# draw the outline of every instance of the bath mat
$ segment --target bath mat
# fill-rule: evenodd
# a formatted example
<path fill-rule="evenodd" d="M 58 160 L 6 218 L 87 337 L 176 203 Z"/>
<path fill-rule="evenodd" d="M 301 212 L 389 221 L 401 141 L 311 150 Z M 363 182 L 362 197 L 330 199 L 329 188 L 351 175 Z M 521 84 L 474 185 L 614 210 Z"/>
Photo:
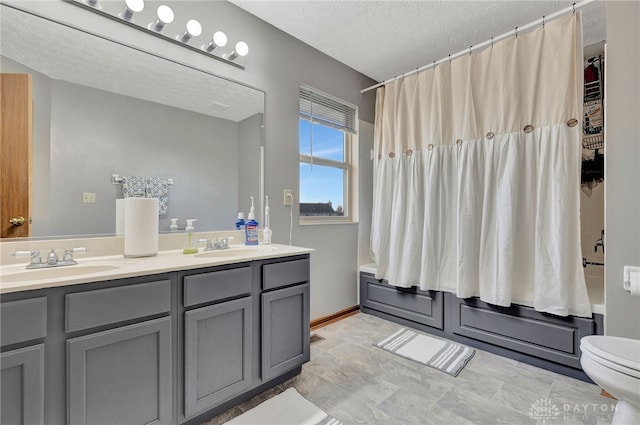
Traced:
<path fill-rule="evenodd" d="M 414 331 L 403 328 L 375 345 L 389 352 L 439 370 L 455 377 L 459 374 L 475 353 L 475 350 L 466 346 L 445 340 L 439 339 L 418 333 Z"/>
<path fill-rule="evenodd" d="M 316 406 L 303 397 L 292 387 L 277 395 L 263 402 L 257 406 L 229 421 L 225 424 L 232 425 L 342 425 L 342 423 L 324 412 Z"/>

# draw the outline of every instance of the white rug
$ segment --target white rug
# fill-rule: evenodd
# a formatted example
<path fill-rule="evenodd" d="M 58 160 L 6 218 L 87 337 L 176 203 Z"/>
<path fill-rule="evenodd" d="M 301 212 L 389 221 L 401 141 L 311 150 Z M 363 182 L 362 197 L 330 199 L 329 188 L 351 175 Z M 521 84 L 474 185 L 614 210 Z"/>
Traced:
<path fill-rule="evenodd" d="M 292 387 L 274 397 L 263 402 L 257 406 L 229 421 L 225 424 L 234 425 L 342 425 L 342 423 L 324 412 L 316 406 L 303 397 Z"/>
<path fill-rule="evenodd" d="M 475 353 L 475 350 L 466 346 L 449 341 L 436 338 L 422 334 L 403 328 L 375 345 L 387 351 L 442 371 L 456 377 Z"/>

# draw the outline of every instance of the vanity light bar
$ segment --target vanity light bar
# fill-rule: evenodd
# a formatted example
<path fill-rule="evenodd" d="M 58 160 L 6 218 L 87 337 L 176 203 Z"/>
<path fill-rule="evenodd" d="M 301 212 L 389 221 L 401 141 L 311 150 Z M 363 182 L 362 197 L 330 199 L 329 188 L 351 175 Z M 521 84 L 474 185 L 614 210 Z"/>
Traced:
<path fill-rule="evenodd" d="M 106 1 L 101 3 L 97 0 L 64 0 L 67 2 L 114 20 L 186 48 L 203 54 L 239 68 L 244 69 L 244 62 L 249 50 L 247 43 L 243 41 L 237 42 L 233 49 L 223 49 L 227 44 L 227 35 L 221 31 L 216 31 L 205 43 L 198 46 L 195 40 L 204 33 L 202 26 L 196 19 L 190 19 L 185 23 L 175 23 L 175 13 L 169 5 L 160 5 L 153 15 L 149 17 L 154 11 L 145 10 L 144 0 L 124 0 L 124 6 L 119 2 Z M 177 35 L 167 35 L 167 29 L 173 23 L 174 32 L 177 25 L 184 25 Z M 144 25 L 137 25 L 136 21 L 147 20 Z"/>

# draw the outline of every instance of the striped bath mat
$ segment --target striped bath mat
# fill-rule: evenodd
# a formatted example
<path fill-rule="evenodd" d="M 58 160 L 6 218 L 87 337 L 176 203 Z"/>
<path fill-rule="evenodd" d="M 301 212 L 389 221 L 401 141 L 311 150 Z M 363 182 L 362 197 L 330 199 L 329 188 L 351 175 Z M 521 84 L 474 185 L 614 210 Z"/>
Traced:
<path fill-rule="evenodd" d="M 475 353 L 474 349 L 452 342 L 435 338 L 403 328 L 375 345 L 387 351 L 447 373 L 453 376 L 457 376 Z"/>

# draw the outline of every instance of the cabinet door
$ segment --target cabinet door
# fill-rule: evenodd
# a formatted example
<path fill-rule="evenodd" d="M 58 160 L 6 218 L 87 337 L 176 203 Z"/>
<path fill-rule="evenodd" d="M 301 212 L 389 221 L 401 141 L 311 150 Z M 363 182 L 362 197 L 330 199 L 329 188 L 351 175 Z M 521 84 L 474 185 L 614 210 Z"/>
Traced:
<path fill-rule="evenodd" d="M 0 355 L 1 377 L 0 424 L 15 424 L 36 425 L 44 423 L 44 343 L 29 347 L 5 352 Z"/>
<path fill-rule="evenodd" d="M 185 312 L 185 416 L 189 416 L 215 406 L 223 401 L 241 393 L 251 385 L 252 323 L 251 297 L 238 299 Z"/>
<path fill-rule="evenodd" d="M 67 340 L 69 424 L 167 424 L 172 422 L 171 317 L 166 317 Z"/>
<path fill-rule="evenodd" d="M 309 323 L 309 283 L 267 292 L 262 294 L 262 377 L 265 381 L 300 366 L 310 358 Z"/>

